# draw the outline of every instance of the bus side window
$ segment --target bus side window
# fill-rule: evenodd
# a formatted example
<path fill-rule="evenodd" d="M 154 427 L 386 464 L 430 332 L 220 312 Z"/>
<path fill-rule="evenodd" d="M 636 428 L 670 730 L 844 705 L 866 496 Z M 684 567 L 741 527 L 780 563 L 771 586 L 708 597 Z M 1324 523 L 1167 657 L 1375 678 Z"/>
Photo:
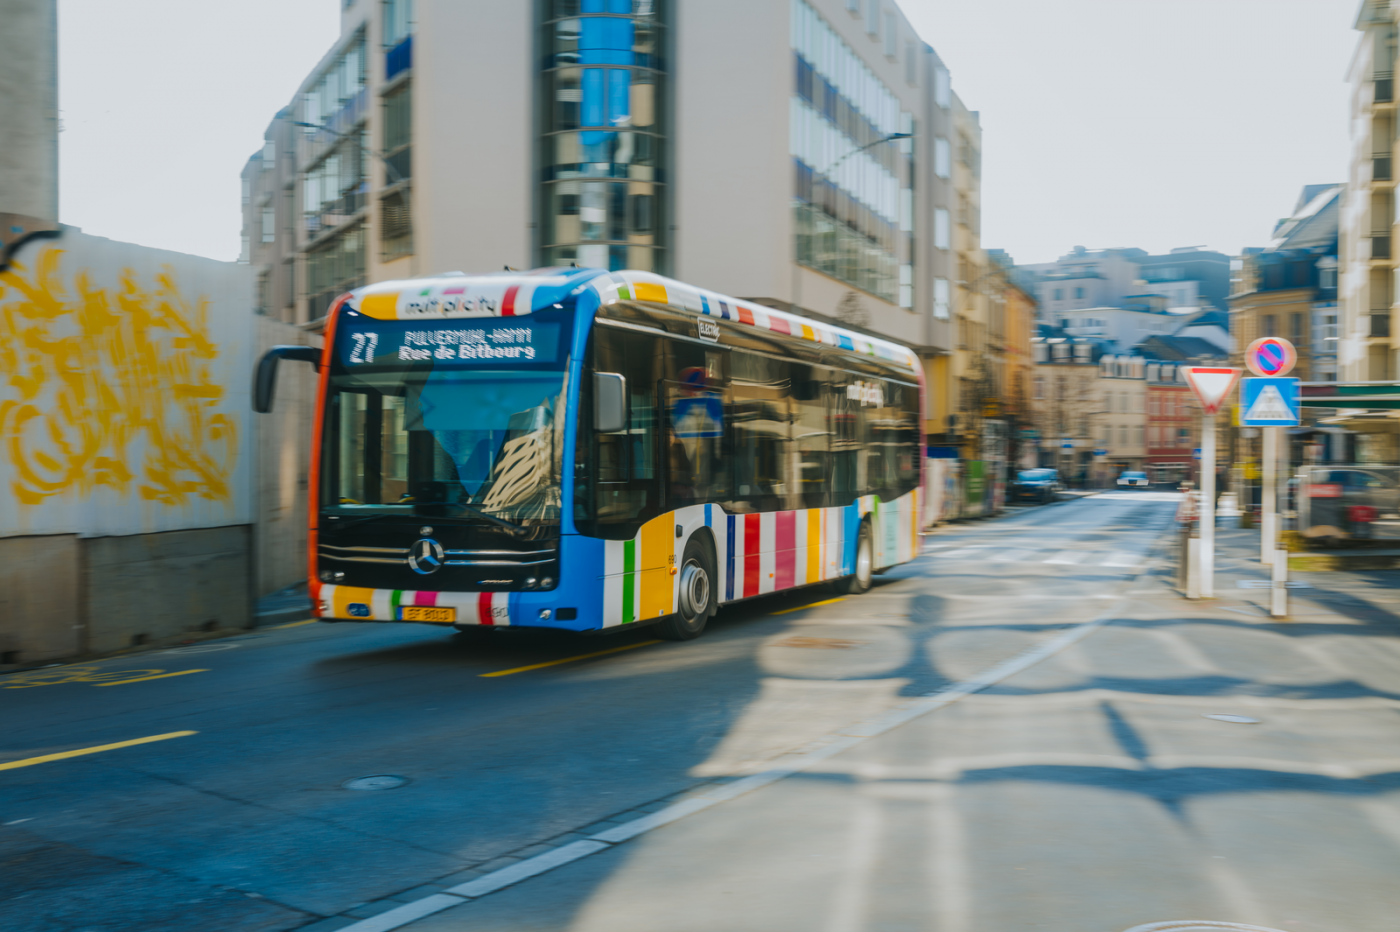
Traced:
<path fill-rule="evenodd" d="M 831 385 L 829 394 L 831 415 L 831 506 L 846 507 L 864 492 L 864 471 L 862 415 L 859 401 L 850 397 L 845 382 L 838 378 Z"/>
<path fill-rule="evenodd" d="M 741 512 L 778 511 L 792 506 L 788 504 L 793 470 L 789 453 L 791 438 L 787 367 L 778 360 L 737 352 L 731 357 L 732 373 L 728 411 L 733 468 L 732 509 Z"/>
<path fill-rule="evenodd" d="M 831 446 L 832 438 L 829 383 L 833 373 L 821 366 L 794 366 L 793 395 L 793 436 L 796 491 L 800 498 L 800 507 L 807 508 L 825 507 L 830 504 L 828 490 L 831 480 L 832 453 Z"/>

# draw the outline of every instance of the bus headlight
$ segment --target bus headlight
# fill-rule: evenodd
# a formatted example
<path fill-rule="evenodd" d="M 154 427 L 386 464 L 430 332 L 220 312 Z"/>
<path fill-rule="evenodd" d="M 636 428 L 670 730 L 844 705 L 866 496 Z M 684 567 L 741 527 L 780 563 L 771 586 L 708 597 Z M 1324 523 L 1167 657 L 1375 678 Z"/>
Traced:
<path fill-rule="evenodd" d="M 540 589 L 551 589 L 554 585 L 554 581 L 551 577 L 545 576 L 540 581 Z"/>
<path fill-rule="evenodd" d="M 552 616 L 552 610 L 548 608 L 538 610 L 538 616 L 540 620 L 549 620 Z"/>
<path fill-rule="evenodd" d="M 523 586 L 527 589 L 534 589 L 538 587 L 538 580 L 534 577 L 529 577 L 524 580 Z"/>

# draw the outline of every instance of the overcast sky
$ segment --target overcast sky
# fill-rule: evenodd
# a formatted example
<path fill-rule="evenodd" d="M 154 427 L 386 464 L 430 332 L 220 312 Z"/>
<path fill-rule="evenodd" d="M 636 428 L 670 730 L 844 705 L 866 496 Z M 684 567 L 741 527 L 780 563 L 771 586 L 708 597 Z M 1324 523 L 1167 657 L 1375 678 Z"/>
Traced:
<path fill-rule="evenodd" d="M 1274 221 L 1290 212 L 1303 184 L 1345 181 L 1347 134 L 1345 70 L 1355 45 L 1353 0 L 907 0 L 902 8 L 952 69 L 955 89 L 970 108 L 980 111 L 984 129 L 983 244 L 1006 249 L 1021 263 L 1048 261 L 1074 247 L 1137 246 L 1154 252 L 1199 244 L 1229 252 L 1266 243 Z M 223 259 L 236 258 L 240 228 L 239 171 L 260 145 L 263 129 L 337 37 L 339 0 L 121 0 L 60 0 L 61 219 L 91 233 Z"/>

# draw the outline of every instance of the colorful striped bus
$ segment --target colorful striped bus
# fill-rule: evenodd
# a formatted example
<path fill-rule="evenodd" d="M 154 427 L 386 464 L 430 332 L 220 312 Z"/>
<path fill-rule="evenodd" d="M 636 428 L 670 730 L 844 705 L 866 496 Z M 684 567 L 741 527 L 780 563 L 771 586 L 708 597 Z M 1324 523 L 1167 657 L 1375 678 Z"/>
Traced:
<path fill-rule="evenodd" d="M 339 622 L 415 622 L 454 626 L 534 626 L 590 632 L 652 624 L 661 638 L 696 638 L 721 605 L 820 582 L 854 593 L 869 588 L 873 572 L 914 558 L 919 551 L 922 391 L 919 361 L 906 347 L 643 272 L 553 268 L 475 276 L 457 274 L 369 285 L 342 296 L 328 314 L 324 350 L 276 346 L 259 362 L 254 408 L 270 409 L 278 359 L 301 359 L 319 366 L 320 390 L 310 487 L 310 587 L 317 618 Z"/>

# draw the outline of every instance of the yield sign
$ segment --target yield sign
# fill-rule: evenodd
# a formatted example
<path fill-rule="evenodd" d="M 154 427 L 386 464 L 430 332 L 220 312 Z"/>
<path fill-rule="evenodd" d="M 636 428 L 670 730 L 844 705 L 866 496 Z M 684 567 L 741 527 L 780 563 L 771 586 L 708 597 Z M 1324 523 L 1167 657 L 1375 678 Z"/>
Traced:
<path fill-rule="evenodd" d="M 1195 393 L 1207 416 L 1216 414 L 1241 377 L 1242 370 L 1234 368 L 1190 366 L 1183 368 L 1188 382 Z"/>

